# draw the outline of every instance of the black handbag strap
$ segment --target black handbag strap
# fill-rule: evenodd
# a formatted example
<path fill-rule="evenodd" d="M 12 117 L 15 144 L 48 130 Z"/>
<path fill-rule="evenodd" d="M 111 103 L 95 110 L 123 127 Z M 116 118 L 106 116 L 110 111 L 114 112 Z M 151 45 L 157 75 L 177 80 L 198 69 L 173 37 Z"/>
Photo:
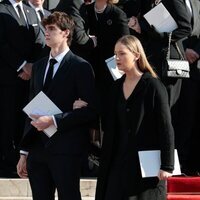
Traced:
<path fill-rule="evenodd" d="M 167 60 L 170 59 L 170 49 L 172 34 L 172 32 L 169 33 L 168 48 L 166 58 Z M 184 56 L 181 51 L 177 43 L 178 42 L 175 42 L 175 46 L 181 58 L 181 60 L 185 60 L 184 57 Z"/>

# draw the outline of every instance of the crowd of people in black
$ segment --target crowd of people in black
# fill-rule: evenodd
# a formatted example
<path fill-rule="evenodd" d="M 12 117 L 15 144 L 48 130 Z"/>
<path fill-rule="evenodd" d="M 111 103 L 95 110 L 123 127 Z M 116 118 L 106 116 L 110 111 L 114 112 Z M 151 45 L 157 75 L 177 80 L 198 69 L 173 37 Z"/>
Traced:
<path fill-rule="evenodd" d="M 199 154 L 200 124 L 198 123 L 200 92 L 200 0 L 97 0 L 93 1 L 73 0 L 60 0 L 56 8 L 50 11 L 43 8 L 44 0 L 2 0 L 0 4 L 0 88 L 1 92 L 0 109 L 1 113 L 0 122 L 0 177 L 4 178 L 29 176 L 34 198 L 34 200 L 49 199 L 54 199 L 55 188 L 57 188 L 60 199 L 64 199 L 68 196 L 75 200 L 80 200 L 79 183 L 80 176 L 99 175 L 97 187 L 96 199 L 100 200 L 115 199 L 143 200 L 148 199 L 165 199 L 165 180 L 172 175 L 173 167 L 173 152 L 175 147 L 178 151 L 182 174 L 200 176 L 200 160 L 195 156 Z M 29 101 L 37 95 L 42 90 L 64 113 L 52 116 L 32 116 L 33 121 L 28 119 L 22 109 Z M 161 168 L 157 178 L 142 179 L 139 167 L 138 150 L 161 149 Z M 171 32 L 160 33 L 145 20 L 144 15 L 160 3 L 164 5 L 177 24 L 177 28 Z M 170 58 L 181 60 L 179 49 L 190 65 L 190 78 L 171 78 L 163 76 L 163 63 L 169 43 L 169 35 L 171 36 L 170 51 Z M 91 130 L 103 135 L 103 145 L 100 151 L 100 166 L 94 174 L 88 165 L 88 156 L 91 148 L 89 143 Z M 114 81 L 107 67 L 105 60 L 115 55 L 117 66 L 124 74 L 119 80 Z M 51 125 L 55 125 L 58 131 L 49 139 L 42 131 Z M 46 83 L 52 59 L 54 59 L 50 85 L 46 89 Z M 39 192 L 41 184 L 44 189 L 43 193 Z M 66 186 L 70 190 L 66 190 L 62 185 Z M 70 177 L 68 182 L 65 177 Z"/>

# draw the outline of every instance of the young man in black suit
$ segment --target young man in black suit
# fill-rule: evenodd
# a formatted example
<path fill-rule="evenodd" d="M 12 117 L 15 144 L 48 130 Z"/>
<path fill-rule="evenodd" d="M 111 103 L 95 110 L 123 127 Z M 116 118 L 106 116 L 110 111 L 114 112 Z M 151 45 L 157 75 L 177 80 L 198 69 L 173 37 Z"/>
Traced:
<path fill-rule="evenodd" d="M 0 104 L 0 109 L 1 113 L 0 120 L 0 177 L 12 177 L 14 171 L 16 174 L 16 164 L 18 159 L 15 151 L 21 138 L 23 130 L 25 116 L 22 109 L 26 103 L 28 94 L 29 81 L 31 74 L 32 63 L 36 61 L 44 45 L 44 38 L 41 33 L 39 26 L 39 22 L 34 11 L 30 8 L 23 4 L 21 0 L 5 0 L 0 3 L 0 75 L 0 89 L 1 93 Z"/>
<path fill-rule="evenodd" d="M 31 81 L 30 99 L 37 95 L 42 89 L 50 99 L 62 110 L 63 114 L 51 116 L 42 116 L 34 115 L 32 116 L 35 120 L 26 124 L 25 134 L 21 144 L 22 153 L 17 166 L 19 177 L 27 177 L 27 171 L 30 182 L 34 200 L 50 200 L 54 199 L 55 188 L 57 189 L 59 200 L 81 200 L 79 188 L 81 161 L 87 150 L 89 142 L 89 129 L 90 125 L 97 117 L 96 111 L 94 78 L 92 69 L 88 62 L 70 52 L 69 46 L 72 39 L 74 24 L 73 20 L 66 14 L 61 12 L 55 12 L 42 21 L 46 30 L 45 34 L 46 38 L 46 43 L 51 49 L 50 55 L 34 64 Z M 47 88 L 46 83 L 49 72 L 49 63 L 52 58 L 56 60 L 54 66 L 53 73 L 53 77 Z M 57 132 L 48 139 L 43 130 L 53 124 L 57 127 Z M 73 109 L 73 103 L 80 98 L 89 103 L 88 106 L 80 109 Z M 25 152 L 29 152 L 28 155 L 23 155 Z"/>

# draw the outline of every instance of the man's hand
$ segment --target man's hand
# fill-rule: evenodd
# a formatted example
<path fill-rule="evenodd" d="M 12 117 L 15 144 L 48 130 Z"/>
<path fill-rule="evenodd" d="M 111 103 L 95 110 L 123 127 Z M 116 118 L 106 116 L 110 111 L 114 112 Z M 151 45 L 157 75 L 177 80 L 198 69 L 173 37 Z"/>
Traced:
<path fill-rule="evenodd" d="M 23 178 L 27 178 L 28 177 L 26 164 L 27 156 L 25 155 L 20 155 L 20 158 L 17 165 L 17 172 L 19 176 L 19 177 Z"/>
<path fill-rule="evenodd" d="M 32 65 L 34 64 L 30 63 L 26 63 L 22 69 L 23 69 L 23 71 L 31 77 L 32 71 Z"/>
<path fill-rule="evenodd" d="M 31 76 L 30 78 L 30 75 L 23 71 L 22 72 L 18 74 L 18 78 L 19 77 L 23 80 L 27 81 L 30 80 Z"/>
<path fill-rule="evenodd" d="M 138 33 L 140 34 L 141 32 L 141 28 L 137 18 L 138 17 L 132 16 L 129 20 L 128 24 L 129 28 L 133 29 L 134 30 Z"/>
<path fill-rule="evenodd" d="M 88 103 L 84 101 L 79 98 L 79 99 L 74 102 L 73 105 L 73 110 L 76 109 L 83 108 L 81 107 L 85 107 L 89 104 Z"/>
<path fill-rule="evenodd" d="M 47 128 L 51 125 L 55 124 L 54 123 L 52 116 L 49 116 L 35 115 L 32 114 L 29 116 L 35 120 L 31 121 L 31 123 L 38 131 L 42 131 Z"/>
<path fill-rule="evenodd" d="M 187 48 L 185 52 L 186 58 L 190 64 L 194 63 L 195 61 L 199 59 L 199 54 L 192 49 Z"/>

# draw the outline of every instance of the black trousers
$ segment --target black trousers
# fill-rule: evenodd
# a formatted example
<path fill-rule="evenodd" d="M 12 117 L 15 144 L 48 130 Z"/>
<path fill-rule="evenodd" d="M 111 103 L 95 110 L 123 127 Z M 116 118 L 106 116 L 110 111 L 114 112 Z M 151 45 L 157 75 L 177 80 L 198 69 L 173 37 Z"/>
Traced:
<path fill-rule="evenodd" d="M 58 200 L 65 200 L 69 199 L 72 200 L 81 200 L 81 196 L 79 188 L 80 182 L 81 157 L 82 156 L 72 155 L 58 154 L 52 155 L 48 153 L 45 149 L 39 148 L 41 149 L 36 149 L 30 152 L 29 153 L 27 161 L 27 169 L 33 197 L 33 200 L 54 200 L 55 189 L 57 189 L 58 195 Z"/>
<path fill-rule="evenodd" d="M 175 137 L 176 147 L 178 150 L 180 162 L 182 166 L 183 171 L 186 170 L 199 171 L 200 169 L 200 162 L 198 158 L 197 160 L 196 154 L 200 152 L 200 148 L 199 144 L 200 136 L 199 131 L 200 133 L 200 125 L 199 121 L 200 109 L 200 80 L 187 79 L 183 79 L 182 87 L 179 105 L 180 105 L 179 111 L 179 115 L 177 118 L 178 120 L 174 128 L 175 128 Z"/>

